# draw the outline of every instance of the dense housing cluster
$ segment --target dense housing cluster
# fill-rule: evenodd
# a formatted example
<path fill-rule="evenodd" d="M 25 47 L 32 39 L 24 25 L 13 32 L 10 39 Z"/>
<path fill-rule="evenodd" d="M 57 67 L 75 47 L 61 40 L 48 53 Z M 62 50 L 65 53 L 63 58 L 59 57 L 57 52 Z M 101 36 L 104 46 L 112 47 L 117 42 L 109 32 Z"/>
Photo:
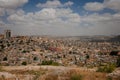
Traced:
<path fill-rule="evenodd" d="M 73 38 L 54 37 L 50 37 L 44 36 L 45 37 L 33 36 L 19 36 L 8 38 L 10 39 L 3 38 L 2 34 L 1 36 L 0 43 L 0 63 L 3 65 L 21 65 L 25 63 L 25 64 L 30 65 L 39 65 L 46 61 L 52 61 L 64 66 L 88 66 L 93 67 L 101 65 L 104 65 L 108 63 L 115 63 L 117 58 L 117 56 L 111 56 L 109 55 L 111 51 L 120 50 L 120 42 L 108 42 L 102 41 L 104 42 L 90 41 Z M 119 55 L 119 52 L 118 53 Z"/>

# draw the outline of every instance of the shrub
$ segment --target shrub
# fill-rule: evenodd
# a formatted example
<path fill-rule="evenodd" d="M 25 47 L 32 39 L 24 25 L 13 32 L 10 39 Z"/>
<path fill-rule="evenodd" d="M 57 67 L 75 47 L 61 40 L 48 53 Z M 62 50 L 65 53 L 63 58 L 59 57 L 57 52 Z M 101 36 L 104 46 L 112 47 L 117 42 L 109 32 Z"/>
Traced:
<path fill-rule="evenodd" d="M 97 72 L 102 72 L 111 73 L 116 67 L 116 65 L 114 64 L 108 64 L 108 65 L 100 67 L 99 66 Z"/>
<path fill-rule="evenodd" d="M 59 63 L 55 62 L 53 62 L 52 65 L 55 66 L 59 66 Z"/>
<path fill-rule="evenodd" d="M 26 53 L 28 51 L 24 50 L 23 49 L 22 53 Z"/>
<path fill-rule="evenodd" d="M 59 63 L 55 62 L 51 60 L 47 61 L 42 61 L 41 65 L 48 65 L 59 66 Z"/>
<path fill-rule="evenodd" d="M 22 65 L 27 65 L 27 62 L 22 62 Z"/>
<path fill-rule="evenodd" d="M 51 60 L 49 61 L 42 61 L 41 65 L 51 65 L 53 61 Z"/>
<path fill-rule="evenodd" d="M 82 80 L 82 76 L 80 74 L 78 75 L 79 74 L 75 74 L 71 76 L 70 79 L 71 80 Z"/>

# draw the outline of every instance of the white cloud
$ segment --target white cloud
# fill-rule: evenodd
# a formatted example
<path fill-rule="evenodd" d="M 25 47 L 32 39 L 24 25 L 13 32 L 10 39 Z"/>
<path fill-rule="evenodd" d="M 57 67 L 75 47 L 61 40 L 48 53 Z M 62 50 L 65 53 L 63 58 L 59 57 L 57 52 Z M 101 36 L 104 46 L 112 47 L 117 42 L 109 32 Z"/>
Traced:
<path fill-rule="evenodd" d="M 3 16 L 5 13 L 5 9 L 4 8 L 0 8 L 0 16 Z"/>
<path fill-rule="evenodd" d="M 120 26 L 119 28 L 120 22 L 120 13 L 112 14 L 114 15 L 107 13 L 101 14 L 95 13 L 93 14 L 81 17 L 81 21 L 85 24 L 85 27 L 88 27 L 86 29 L 86 33 L 88 33 L 92 35 L 96 35 L 94 34 L 99 35 L 109 35 L 113 34 L 111 35 L 116 34 L 120 34 Z M 87 23 L 89 25 L 86 25 Z"/>
<path fill-rule="evenodd" d="M 5 24 L 1 19 L 0 22 L 0 27 L 5 25 Z"/>
<path fill-rule="evenodd" d="M 116 11 L 120 11 L 120 0 L 104 0 L 104 2 L 103 3 L 97 2 L 90 2 L 85 4 L 84 9 L 91 11 L 100 11 L 106 8 L 111 9 Z"/>
<path fill-rule="evenodd" d="M 82 16 L 81 17 L 78 13 L 74 13 L 71 9 L 67 8 L 67 9 L 60 8 L 62 9 L 54 8 L 43 8 L 43 9 L 37 12 L 33 13 L 27 13 L 27 14 L 22 10 L 18 10 L 16 13 L 9 16 L 8 19 L 9 22 L 13 24 L 8 27 L 16 34 L 20 34 L 25 35 L 29 34 L 30 35 L 60 35 L 65 36 L 70 35 L 74 36 L 75 35 L 105 35 L 116 34 L 120 34 L 119 32 L 120 28 L 119 26 L 120 24 L 120 13 L 112 14 L 108 13 L 100 14 L 96 13 L 88 15 Z"/>
<path fill-rule="evenodd" d="M 104 3 L 106 7 L 107 8 L 112 9 L 116 11 L 120 11 L 120 0 L 105 0 Z"/>
<path fill-rule="evenodd" d="M 65 7 L 73 5 L 73 2 L 69 1 L 63 4 L 58 0 L 54 0 L 52 1 L 48 1 L 45 3 L 39 3 L 35 6 L 42 8 L 52 8 Z"/>
<path fill-rule="evenodd" d="M 27 13 L 27 14 L 22 11 L 17 11 L 16 13 L 11 15 L 7 18 L 10 23 L 14 24 L 15 27 L 11 26 L 11 30 L 12 28 L 14 32 L 15 31 L 15 33 L 21 34 L 23 32 L 22 34 L 34 34 L 34 35 L 37 34 L 41 34 L 43 33 L 45 35 L 65 35 L 63 34 L 69 35 L 67 34 L 73 35 L 77 32 L 76 31 L 74 27 L 77 27 L 80 23 L 81 22 L 79 14 L 75 13 L 70 9 L 69 8 L 65 9 L 61 8 L 63 9 L 45 8 L 37 12 L 34 13 L 30 12 L 32 13 Z M 18 31 L 16 32 L 15 29 L 16 30 Z M 72 34 L 69 33 L 73 32 L 72 33 Z M 25 31 L 26 30 L 28 31 Z"/>
<path fill-rule="evenodd" d="M 23 6 L 24 4 L 28 2 L 28 0 L 0 0 L 0 16 L 4 16 L 6 12 L 7 16 L 8 15 L 12 14 L 16 12 L 16 8 Z"/>
<path fill-rule="evenodd" d="M 17 22 L 22 21 L 24 22 L 25 21 L 23 20 L 28 21 L 32 19 L 34 21 L 32 22 L 38 21 L 43 22 L 41 21 L 48 22 L 46 21 L 50 22 L 49 21 L 51 22 L 57 20 L 65 22 L 71 21 L 72 22 L 76 22 L 80 23 L 80 18 L 79 14 L 75 13 L 73 13 L 71 9 L 67 8 L 69 9 L 59 9 L 49 8 L 45 8 L 37 12 L 33 13 L 29 13 L 25 14 L 24 11 L 20 10 L 19 10 L 14 14 L 9 16 L 8 19 L 10 21 L 14 21 L 12 22 L 19 21 Z"/>
<path fill-rule="evenodd" d="M 69 1 L 65 3 L 64 6 L 70 6 L 74 4 L 73 2 Z"/>
<path fill-rule="evenodd" d="M 5 8 L 16 8 L 21 6 L 28 2 L 28 0 L 0 0 L 0 7 Z"/>
<path fill-rule="evenodd" d="M 82 17 L 82 20 L 86 22 L 93 22 L 91 23 L 96 22 L 103 22 L 101 21 L 105 22 L 103 21 L 108 21 L 113 19 L 113 16 L 112 15 L 108 13 L 102 14 L 101 15 L 97 13 L 93 13 L 95 14 L 87 15 Z"/>
<path fill-rule="evenodd" d="M 96 2 L 88 2 L 90 3 L 86 3 L 84 7 L 86 10 L 93 11 L 99 11 L 104 9 L 104 5 L 102 3 Z"/>
<path fill-rule="evenodd" d="M 56 17 L 56 10 L 51 8 L 47 9 L 43 9 L 40 11 L 35 13 L 35 17 L 40 19 L 41 20 L 49 20 L 57 18 Z"/>

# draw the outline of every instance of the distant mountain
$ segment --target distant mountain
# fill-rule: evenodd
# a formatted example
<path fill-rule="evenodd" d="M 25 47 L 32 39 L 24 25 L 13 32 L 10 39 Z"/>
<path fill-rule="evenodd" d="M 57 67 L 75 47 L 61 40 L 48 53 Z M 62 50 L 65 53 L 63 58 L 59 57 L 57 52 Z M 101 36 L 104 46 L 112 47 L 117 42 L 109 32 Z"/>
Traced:
<path fill-rule="evenodd" d="M 120 35 L 113 37 L 108 40 L 110 41 L 120 41 Z"/>

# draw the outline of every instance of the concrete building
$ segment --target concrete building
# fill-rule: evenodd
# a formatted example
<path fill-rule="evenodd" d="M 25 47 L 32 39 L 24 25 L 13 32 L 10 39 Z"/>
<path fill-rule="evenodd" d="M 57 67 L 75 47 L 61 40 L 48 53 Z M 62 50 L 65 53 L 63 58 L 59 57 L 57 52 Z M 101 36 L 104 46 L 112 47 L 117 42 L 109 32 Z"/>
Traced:
<path fill-rule="evenodd" d="M 9 39 L 11 36 L 11 30 L 5 30 L 4 33 L 5 31 L 4 38 Z"/>

